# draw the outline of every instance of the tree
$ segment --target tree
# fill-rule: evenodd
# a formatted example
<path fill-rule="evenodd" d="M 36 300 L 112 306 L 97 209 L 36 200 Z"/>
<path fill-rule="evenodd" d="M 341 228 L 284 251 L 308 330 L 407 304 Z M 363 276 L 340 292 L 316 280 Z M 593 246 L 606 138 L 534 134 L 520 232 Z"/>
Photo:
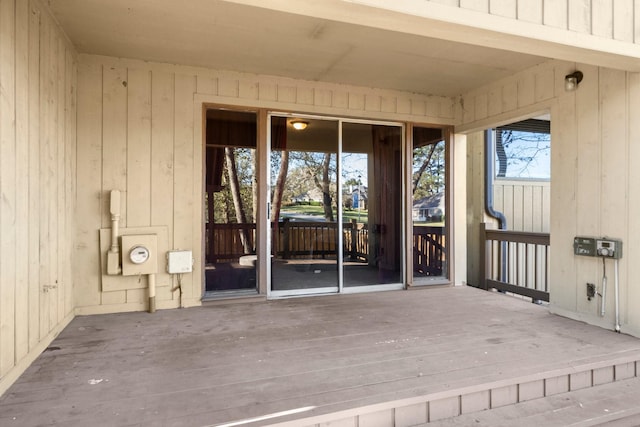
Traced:
<path fill-rule="evenodd" d="M 444 191 L 445 179 L 445 145 L 444 140 L 436 143 L 428 144 L 413 149 L 413 167 L 412 188 L 414 200 L 420 199 L 427 196 L 439 193 Z"/>
<path fill-rule="evenodd" d="M 511 177 L 515 178 L 528 177 L 549 178 L 549 169 L 550 135 L 545 132 L 538 132 L 507 129 L 498 129 L 496 133 L 496 155 L 497 171 L 496 176 L 501 177 Z"/>
<path fill-rule="evenodd" d="M 225 161 L 228 178 L 229 189 L 231 193 L 237 223 L 242 224 L 246 224 L 247 222 L 245 212 L 242 201 L 240 183 L 238 176 L 238 171 L 236 165 L 236 160 L 233 147 L 225 147 Z M 247 254 L 252 252 L 252 248 L 245 228 L 239 228 L 239 235 L 245 253 Z"/>
<path fill-rule="evenodd" d="M 302 152 L 300 151 L 293 154 L 296 166 L 304 171 L 308 180 L 322 193 L 322 202 L 324 218 L 328 221 L 335 221 L 333 203 L 335 196 L 335 189 L 332 189 L 332 184 L 335 187 L 335 179 L 331 179 L 335 176 L 336 167 L 335 162 L 335 153 L 328 152 L 324 153 L 320 152 Z"/>
<path fill-rule="evenodd" d="M 274 222 L 278 222 L 283 198 L 284 189 L 287 177 L 289 164 L 289 153 L 286 149 L 278 152 L 272 152 L 272 167 L 275 158 L 279 157 L 279 164 L 276 182 L 273 192 L 272 200 L 271 221 Z"/>

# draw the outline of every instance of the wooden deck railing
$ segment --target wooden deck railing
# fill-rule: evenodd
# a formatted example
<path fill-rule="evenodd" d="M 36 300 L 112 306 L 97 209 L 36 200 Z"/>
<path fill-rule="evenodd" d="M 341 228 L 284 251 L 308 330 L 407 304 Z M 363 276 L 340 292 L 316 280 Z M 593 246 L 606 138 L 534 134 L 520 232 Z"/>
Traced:
<path fill-rule="evenodd" d="M 428 276 L 442 276 L 446 274 L 446 250 L 444 228 L 431 226 L 413 226 L 413 270 Z"/>
<path fill-rule="evenodd" d="M 540 301 L 549 301 L 549 271 L 550 241 L 548 233 L 537 233 L 486 229 L 482 224 L 481 231 L 481 246 L 483 253 L 480 258 L 485 260 L 482 264 L 481 277 L 484 289 L 495 289 L 529 297 L 535 302 Z"/>
<path fill-rule="evenodd" d="M 297 221 L 281 221 L 272 225 L 272 243 L 275 254 L 285 259 L 337 258 L 337 238 L 338 224 L 333 222 Z M 241 256 L 255 253 L 255 224 L 213 224 L 207 226 L 206 259 L 209 264 L 220 262 L 235 262 Z M 414 269 L 426 275 L 439 276 L 446 272 L 446 261 L 445 238 L 442 227 L 422 226 L 415 226 L 413 234 L 413 255 Z M 376 252 L 376 243 L 370 240 L 369 225 L 354 221 L 342 223 L 343 243 L 343 255 L 345 259 L 368 262 L 371 251 Z"/>

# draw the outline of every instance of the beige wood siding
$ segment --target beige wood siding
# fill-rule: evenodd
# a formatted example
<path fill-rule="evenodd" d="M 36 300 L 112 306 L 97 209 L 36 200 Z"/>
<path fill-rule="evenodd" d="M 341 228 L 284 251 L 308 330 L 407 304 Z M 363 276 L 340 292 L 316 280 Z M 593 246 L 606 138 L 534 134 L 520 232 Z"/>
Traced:
<path fill-rule="evenodd" d="M 550 205 L 550 183 L 547 181 L 517 181 L 501 180 L 497 179 L 494 183 L 493 189 L 494 193 L 494 209 L 504 214 L 507 220 L 508 229 L 514 231 L 537 232 L 549 233 Z"/>
<path fill-rule="evenodd" d="M 585 65 L 553 61 L 465 95 L 460 113 L 464 124 L 457 129 L 470 131 L 508 122 L 547 110 L 551 112 L 553 146 L 551 156 L 550 230 L 551 236 L 551 301 L 552 311 L 613 329 L 614 300 L 611 292 L 607 301 L 606 316 L 601 319 L 598 314 L 599 300 L 588 301 L 586 297 L 586 282 L 600 284 L 603 272 L 601 260 L 574 256 L 572 246 L 573 238 L 577 235 L 618 237 L 623 240 L 623 257 L 620 263 L 621 315 L 622 331 L 640 336 L 640 288 L 633 285 L 633 267 L 640 259 L 640 227 L 635 219 L 640 217 L 640 192 L 636 184 L 640 179 L 640 131 L 637 124 L 640 119 L 640 78 L 638 74 Z M 576 92 L 564 92 L 563 76 L 574 69 L 582 70 L 585 77 Z M 608 275 L 612 277 L 613 263 L 609 261 Z"/>
<path fill-rule="evenodd" d="M 638 17 L 640 7 L 636 1 L 630 0 L 516 0 L 456 0 L 452 1 L 440 0 L 426 0 L 430 2 L 516 20 L 606 38 L 635 43 L 640 43 L 638 31 L 640 24 Z"/>
<path fill-rule="evenodd" d="M 75 225 L 76 121 L 77 64 L 75 51 L 49 15 L 36 1 L 16 0 L 1 0 L 0 5 L 0 188 L 2 196 L 0 213 L 0 394 L 14 380 L 72 318 L 74 309 L 72 267 L 73 263 L 73 242 Z"/>
<path fill-rule="evenodd" d="M 202 104 L 236 105 L 245 108 L 263 108 L 321 114 L 437 124 L 453 124 L 455 99 L 391 91 L 302 81 L 98 56 L 80 55 L 78 77 L 78 226 L 75 276 L 77 313 L 84 314 L 138 310 L 146 309 L 145 291 L 138 284 L 129 286 L 118 276 L 102 277 L 99 230 L 110 228 L 109 195 L 110 190 L 120 190 L 122 195 L 121 227 L 140 229 L 166 226 L 169 240 L 161 250 L 157 295 L 158 308 L 178 307 L 178 294 L 169 292 L 174 279 L 165 273 L 164 251 L 171 249 L 190 249 L 195 259 L 194 273 L 183 276 L 183 305 L 198 305 L 202 294 L 201 254 L 202 236 Z"/>

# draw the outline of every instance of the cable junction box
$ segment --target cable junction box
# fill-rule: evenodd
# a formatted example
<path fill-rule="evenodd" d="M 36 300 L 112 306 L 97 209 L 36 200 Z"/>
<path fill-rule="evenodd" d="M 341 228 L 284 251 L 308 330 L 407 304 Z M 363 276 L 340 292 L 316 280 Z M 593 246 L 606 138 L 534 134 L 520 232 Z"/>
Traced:
<path fill-rule="evenodd" d="M 174 250 L 167 253 L 167 272 L 170 274 L 178 274 L 189 273 L 193 271 L 193 260 L 192 251 L 188 250 Z"/>

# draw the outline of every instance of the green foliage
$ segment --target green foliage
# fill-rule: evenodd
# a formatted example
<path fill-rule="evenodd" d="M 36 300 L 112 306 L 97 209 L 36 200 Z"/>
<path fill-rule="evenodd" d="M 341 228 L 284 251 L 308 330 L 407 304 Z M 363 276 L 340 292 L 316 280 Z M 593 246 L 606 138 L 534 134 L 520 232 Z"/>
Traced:
<path fill-rule="evenodd" d="M 255 222 L 253 210 L 253 192 L 252 188 L 254 172 L 254 160 L 255 150 L 244 148 L 235 148 L 234 150 L 238 180 L 240 187 L 240 192 L 242 207 L 245 213 L 248 223 Z M 233 200 L 229 184 L 229 172 L 225 163 L 222 179 L 222 189 L 214 194 L 214 223 L 237 223 Z"/>
<path fill-rule="evenodd" d="M 414 186 L 413 195 L 415 201 L 427 196 L 443 192 L 445 188 L 445 144 L 443 140 L 435 144 L 429 144 L 413 149 L 413 182 Z"/>

